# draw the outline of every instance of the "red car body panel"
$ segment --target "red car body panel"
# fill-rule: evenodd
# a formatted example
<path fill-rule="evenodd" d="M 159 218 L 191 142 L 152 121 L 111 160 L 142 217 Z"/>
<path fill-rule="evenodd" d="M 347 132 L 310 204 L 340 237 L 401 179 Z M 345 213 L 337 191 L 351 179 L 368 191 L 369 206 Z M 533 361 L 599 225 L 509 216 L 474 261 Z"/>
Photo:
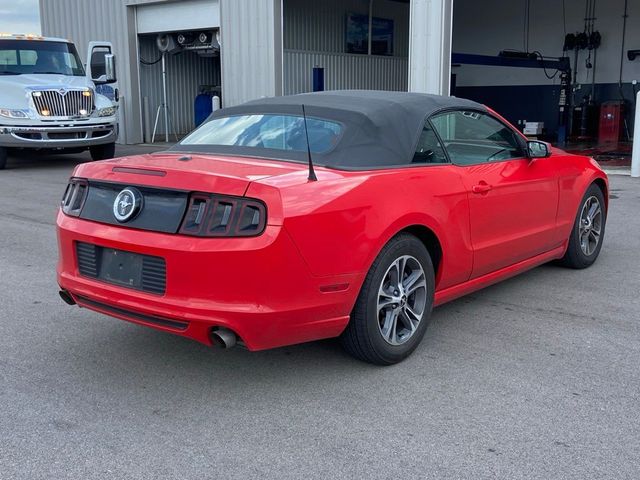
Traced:
<path fill-rule="evenodd" d="M 86 304 L 82 298 L 134 312 L 189 322 L 189 327 L 184 331 L 174 331 L 208 345 L 210 328 L 214 325 L 227 327 L 235 331 L 251 349 L 262 349 L 289 343 L 297 343 L 338 335 L 348 319 L 349 311 L 343 305 L 351 296 L 348 290 L 324 294 L 320 289 L 326 280 L 316 279 L 311 276 L 287 234 L 280 227 L 270 226 L 261 237 L 253 239 L 250 246 L 245 239 L 231 248 L 226 240 L 190 238 L 176 244 L 175 236 L 150 232 L 136 232 L 135 244 L 117 227 L 105 226 L 101 228 L 84 221 L 70 218 L 60 214 L 58 218 L 60 258 L 58 279 L 61 287 L 71 292 L 80 305 Z M 82 241 L 112 248 L 165 257 L 167 264 L 167 291 L 163 297 L 107 284 L 82 277 L 78 273 L 73 245 L 73 241 Z M 351 276 L 340 276 L 330 281 L 339 284 L 352 284 L 358 281 Z M 240 245 L 247 247 L 241 254 L 233 254 Z M 171 328 L 157 327 L 172 332 Z"/>
<path fill-rule="evenodd" d="M 438 165 L 362 171 L 343 171 L 317 167 L 318 182 L 308 182 L 306 165 L 268 160 L 192 154 L 186 161 L 177 153 L 147 155 L 79 165 L 72 176 L 135 186 L 150 186 L 251 197 L 266 203 L 269 216 L 264 234 L 245 238 L 206 238 L 143 231 L 70 217 L 60 212 L 57 219 L 59 249 L 58 282 L 81 306 L 210 344 L 211 327 L 225 327 L 234 331 L 251 351 L 338 336 L 344 330 L 369 268 L 384 245 L 401 230 L 420 228 L 433 234 L 443 252 L 436 266 L 436 306 L 564 255 L 579 204 L 588 186 L 597 181 L 607 193 L 607 177 L 593 160 L 555 150 L 549 158 L 508 160 L 477 166 Z M 165 258 L 168 279 L 163 297 L 104 283 L 79 275 L 74 242 L 86 242 L 106 247 Z M 184 330 L 141 320 L 134 313 L 188 322 Z"/>

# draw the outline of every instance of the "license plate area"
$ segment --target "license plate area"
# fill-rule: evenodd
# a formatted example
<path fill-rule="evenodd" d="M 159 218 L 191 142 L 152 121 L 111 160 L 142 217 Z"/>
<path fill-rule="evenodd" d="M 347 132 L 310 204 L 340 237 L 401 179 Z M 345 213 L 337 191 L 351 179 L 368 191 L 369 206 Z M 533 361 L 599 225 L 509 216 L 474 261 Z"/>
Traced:
<path fill-rule="evenodd" d="M 101 248 L 102 254 L 100 264 L 101 266 L 98 278 L 107 282 L 131 288 L 141 289 L 142 285 L 142 267 L 143 259 L 141 255 L 129 252 L 106 248 Z"/>
<path fill-rule="evenodd" d="M 76 242 L 76 249 L 79 271 L 80 275 L 104 282 L 127 288 L 144 291 L 150 293 L 164 295 L 166 288 L 166 264 L 164 259 L 160 257 L 150 256 L 122 250 L 108 248 L 81 242 Z"/>

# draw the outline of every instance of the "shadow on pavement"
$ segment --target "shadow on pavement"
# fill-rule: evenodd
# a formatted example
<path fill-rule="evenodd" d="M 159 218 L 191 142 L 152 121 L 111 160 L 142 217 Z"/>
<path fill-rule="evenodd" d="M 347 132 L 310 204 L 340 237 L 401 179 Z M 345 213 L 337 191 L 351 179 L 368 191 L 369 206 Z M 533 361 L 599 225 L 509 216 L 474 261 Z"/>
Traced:
<path fill-rule="evenodd" d="M 7 169 L 16 170 L 39 168 L 72 168 L 82 163 L 93 161 L 88 151 L 74 154 L 66 153 L 46 153 L 35 150 L 12 150 L 9 155 Z M 116 157 L 145 154 L 167 149 L 167 144 L 160 144 L 156 145 L 116 145 Z"/>

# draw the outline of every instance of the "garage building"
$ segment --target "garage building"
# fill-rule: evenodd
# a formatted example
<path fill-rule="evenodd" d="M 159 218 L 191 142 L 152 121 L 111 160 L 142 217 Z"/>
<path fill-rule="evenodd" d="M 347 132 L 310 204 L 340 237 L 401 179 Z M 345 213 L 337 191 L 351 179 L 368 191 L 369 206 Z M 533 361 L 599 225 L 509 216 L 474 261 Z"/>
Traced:
<path fill-rule="evenodd" d="M 81 48 L 91 40 L 111 40 L 117 55 L 121 112 L 121 143 L 151 142 L 157 112 L 163 103 L 161 50 L 165 50 L 169 129 L 158 115 L 157 130 L 161 140 L 165 131 L 182 136 L 195 128 L 195 97 L 219 95 L 225 107 L 255 98 L 325 89 L 362 88 L 452 94 L 486 103 L 523 128 L 526 122 L 534 122 L 535 136 L 554 141 L 568 139 L 597 144 L 605 121 L 606 140 L 624 143 L 632 138 L 635 93 L 640 75 L 640 0 L 485 0 L 323 0 L 40 0 L 43 35 L 71 38 Z"/>

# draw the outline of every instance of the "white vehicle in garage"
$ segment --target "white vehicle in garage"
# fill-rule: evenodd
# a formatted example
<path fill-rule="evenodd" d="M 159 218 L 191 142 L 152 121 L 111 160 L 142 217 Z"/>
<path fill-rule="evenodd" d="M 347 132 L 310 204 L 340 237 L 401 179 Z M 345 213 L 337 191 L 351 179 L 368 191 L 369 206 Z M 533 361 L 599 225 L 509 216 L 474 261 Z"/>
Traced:
<path fill-rule="evenodd" d="M 79 153 L 88 149 L 94 161 L 113 157 L 118 130 L 116 115 L 117 111 L 117 96 L 115 68 L 115 59 L 109 42 L 90 42 L 85 70 L 73 43 L 68 40 L 28 35 L 0 35 L 0 169 L 5 168 L 9 149 L 31 149 L 47 152 Z"/>

